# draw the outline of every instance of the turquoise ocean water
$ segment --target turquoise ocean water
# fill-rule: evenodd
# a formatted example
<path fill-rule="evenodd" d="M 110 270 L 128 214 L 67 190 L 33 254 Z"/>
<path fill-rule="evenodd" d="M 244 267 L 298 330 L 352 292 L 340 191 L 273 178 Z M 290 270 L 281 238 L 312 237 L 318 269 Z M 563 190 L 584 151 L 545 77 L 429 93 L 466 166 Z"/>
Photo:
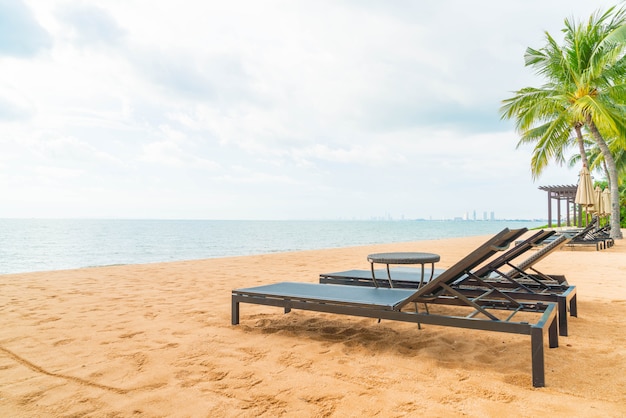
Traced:
<path fill-rule="evenodd" d="M 519 221 L 224 221 L 202 220 L 86 220 L 0 219 L 0 274 L 67 269 L 124 264 L 136 264 L 198 259 L 353 246 L 492 234 L 506 227 L 513 228 L 540 226 L 543 222 Z"/>

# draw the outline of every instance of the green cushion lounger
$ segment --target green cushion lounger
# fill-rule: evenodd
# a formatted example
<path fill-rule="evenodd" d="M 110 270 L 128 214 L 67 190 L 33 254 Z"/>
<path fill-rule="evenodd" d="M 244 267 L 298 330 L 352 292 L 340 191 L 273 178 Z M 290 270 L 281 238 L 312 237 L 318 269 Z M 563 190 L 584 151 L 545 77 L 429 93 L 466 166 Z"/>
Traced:
<path fill-rule="evenodd" d="M 545 387 L 544 348 L 544 333 L 548 333 L 548 344 L 550 348 L 558 347 L 558 336 L 555 304 L 539 302 L 529 303 L 517 301 L 511 298 L 492 299 L 487 291 L 481 296 L 469 298 L 453 289 L 451 285 L 465 274 L 467 270 L 475 267 L 506 247 L 519 235 L 519 231 L 505 229 L 492 238 L 434 279 L 418 289 L 405 289 L 292 282 L 285 282 L 232 290 L 232 325 L 240 323 L 240 304 L 245 303 L 282 307 L 285 313 L 297 309 L 407 322 L 481 330 L 530 335 L 531 345 L 532 384 L 536 387 Z M 428 303 L 443 303 L 467 308 L 470 312 L 466 315 L 439 314 L 428 311 Z M 513 321 L 518 312 L 531 312 L 535 321 L 530 322 L 527 314 L 522 321 Z M 418 303 L 426 304 L 427 312 L 420 312 L 417 308 Z M 402 310 L 412 306 L 413 310 Z"/>

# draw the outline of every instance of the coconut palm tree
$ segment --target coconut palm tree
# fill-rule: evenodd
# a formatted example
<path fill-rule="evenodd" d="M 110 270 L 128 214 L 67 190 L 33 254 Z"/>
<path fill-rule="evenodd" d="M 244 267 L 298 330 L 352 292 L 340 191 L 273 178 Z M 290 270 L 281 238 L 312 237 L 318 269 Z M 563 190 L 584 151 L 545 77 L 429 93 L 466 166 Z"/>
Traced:
<path fill-rule="evenodd" d="M 551 160 L 555 160 L 559 164 L 565 163 L 564 153 L 568 148 L 577 144 L 582 163 L 588 165 L 586 157 L 582 130 L 584 122 L 579 115 L 572 111 L 569 93 L 574 86 L 570 71 L 561 63 L 566 53 L 552 36 L 546 32 L 547 45 L 540 51 L 528 48 L 525 55 L 526 65 L 535 65 L 537 73 L 548 78 L 548 82 L 539 88 L 527 87 L 520 90 L 511 98 L 503 100 L 501 114 L 503 118 L 515 119 L 517 131 L 522 135 L 516 147 L 526 144 L 536 144 L 531 158 L 531 172 L 534 179 L 538 178 Z M 542 59 L 540 63 L 534 63 L 538 54 Z M 577 135 L 573 138 L 572 131 Z"/>
<path fill-rule="evenodd" d="M 512 98 L 504 100 L 501 110 L 502 117 L 515 120 L 517 129 L 521 136 L 520 143 L 535 143 L 531 165 L 533 176 L 537 178 L 551 159 L 563 163 L 565 150 L 577 142 L 582 159 L 586 164 L 586 154 L 583 139 L 583 128 L 588 132 L 602 154 L 608 173 L 612 203 L 612 214 L 619 214 L 618 172 L 616 164 L 605 138 L 615 138 L 614 146 L 625 148 L 626 144 L 626 51 L 626 10 L 612 8 L 604 13 L 596 12 L 584 25 L 565 19 L 563 46 L 559 46 L 555 39 L 546 32 L 547 45 L 540 49 L 527 48 L 525 55 L 525 64 L 534 68 L 538 74 L 546 78 L 548 82 L 539 88 L 528 87 L 517 91 Z M 619 215 L 614 215 L 611 220 L 611 237 L 622 238 Z M 577 134 L 571 137 L 572 130 Z"/>
<path fill-rule="evenodd" d="M 545 85 L 541 88 L 526 87 L 518 91 L 514 97 L 504 100 L 501 109 L 503 118 L 516 118 L 516 127 L 521 136 L 517 148 L 525 144 L 535 144 L 531 158 L 531 171 L 533 178 L 537 179 L 552 159 L 561 164 L 565 162 L 564 152 L 571 147 L 577 144 L 579 154 L 583 164 L 588 165 L 585 150 L 582 128 L 585 124 L 570 112 L 567 96 L 559 84 Z M 572 133 L 576 134 L 575 138 Z"/>

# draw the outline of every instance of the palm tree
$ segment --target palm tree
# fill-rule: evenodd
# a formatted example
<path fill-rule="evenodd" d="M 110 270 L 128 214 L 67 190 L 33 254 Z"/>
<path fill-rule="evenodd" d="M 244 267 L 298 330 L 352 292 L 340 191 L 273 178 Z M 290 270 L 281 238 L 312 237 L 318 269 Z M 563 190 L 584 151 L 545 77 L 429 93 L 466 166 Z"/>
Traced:
<path fill-rule="evenodd" d="M 536 143 L 531 159 L 531 172 L 534 179 L 539 177 L 552 159 L 561 164 L 565 162 L 564 152 L 576 143 L 583 164 L 588 165 L 585 150 L 582 128 L 585 124 L 572 114 L 566 94 L 558 84 L 550 85 L 546 84 L 541 88 L 526 87 L 518 91 L 514 97 L 504 100 L 501 110 L 503 118 L 516 118 L 516 127 L 521 136 L 517 145 L 518 149 L 521 145 Z M 572 130 L 577 136 L 572 137 Z"/>
<path fill-rule="evenodd" d="M 626 145 L 626 122 L 623 116 L 626 112 L 626 10 L 612 7 L 606 13 L 594 13 L 586 24 L 579 24 L 565 19 L 564 43 L 562 47 L 546 32 L 547 45 L 539 50 L 527 48 L 525 55 L 525 64 L 534 68 L 538 74 L 547 78 L 547 82 L 540 88 L 527 87 L 516 92 L 514 97 L 504 100 L 501 112 L 502 118 L 515 119 L 517 131 L 522 135 L 518 146 L 523 143 L 536 143 L 531 162 L 533 177 L 538 177 L 551 159 L 563 163 L 565 150 L 577 142 L 584 164 L 586 160 L 582 129 L 587 130 L 601 153 L 607 168 L 612 201 L 611 236 L 618 239 L 622 238 L 619 213 L 618 170 L 609 146 L 604 138 L 615 138 L 614 146 L 623 149 Z M 577 134 L 571 137 L 572 130 Z"/>

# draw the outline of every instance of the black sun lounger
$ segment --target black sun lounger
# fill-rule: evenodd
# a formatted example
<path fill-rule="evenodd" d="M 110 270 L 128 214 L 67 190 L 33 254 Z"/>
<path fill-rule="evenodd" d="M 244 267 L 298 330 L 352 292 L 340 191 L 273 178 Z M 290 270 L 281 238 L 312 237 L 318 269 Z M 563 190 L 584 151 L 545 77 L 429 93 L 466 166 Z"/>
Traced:
<path fill-rule="evenodd" d="M 588 227 L 571 238 L 567 245 L 571 247 L 580 246 L 595 246 L 596 251 L 602 250 L 614 246 L 614 241 L 608 234 L 606 228 L 599 228 L 599 219 L 595 215 L 588 226 Z"/>
<path fill-rule="evenodd" d="M 516 256 L 508 259 L 505 254 L 489 263 L 475 273 L 471 273 L 455 283 L 456 287 L 466 293 L 475 292 L 475 287 L 482 289 L 486 287 L 493 287 L 518 300 L 556 302 L 558 309 L 559 334 L 563 336 L 568 336 L 568 327 L 567 312 L 569 307 L 570 316 L 577 317 L 577 295 L 575 286 L 569 284 L 563 275 L 548 275 L 541 272 L 534 265 L 568 242 L 568 238 L 564 236 L 559 236 L 548 245 L 538 250 L 528 258 L 517 264 L 513 263 Z M 505 273 L 501 270 L 504 265 L 508 266 L 512 269 Z"/>
<path fill-rule="evenodd" d="M 545 387 L 544 354 L 544 333 L 548 334 L 549 348 L 558 347 L 558 337 L 556 317 L 557 312 L 555 303 L 527 303 L 508 298 L 491 299 L 488 293 L 475 298 L 467 297 L 452 288 L 452 284 L 465 274 L 466 270 L 474 268 L 508 245 L 518 236 L 518 232 L 505 229 L 467 256 L 419 289 L 401 289 L 286 282 L 232 290 L 232 324 L 237 325 L 240 320 L 240 303 L 246 303 L 282 307 L 286 313 L 297 309 L 425 324 L 530 335 L 531 341 L 532 382 L 535 387 Z M 462 315 L 440 314 L 428 311 L 428 303 L 455 305 L 469 312 Z M 420 312 L 417 308 L 418 303 L 426 304 L 427 312 Z M 514 317 L 520 312 L 524 313 L 523 320 L 513 321 Z M 407 306 L 415 309 L 404 310 Z M 530 321 L 529 316 L 536 320 Z"/>
<path fill-rule="evenodd" d="M 532 248 L 535 248 L 556 232 L 541 230 L 516 245 L 498 257 L 491 260 L 474 271 L 467 269 L 465 274 L 451 285 L 465 295 L 476 297 L 488 289 L 495 289 L 517 300 L 555 302 L 558 306 L 559 333 L 563 336 L 568 336 L 567 310 L 569 306 L 570 316 L 577 316 L 576 287 L 567 284 L 564 276 L 543 274 L 534 268 L 535 264 L 563 245 L 568 239 L 562 235 L 548 245 L 536 251 L 533 255 L 517 265 L 512 262 Z M 372 280 L 372 272 L 365 270 L 352 270 L 320 274 L 319 282 L 325 284 L 338 284 L 364 286 L 379 286 L 399 288 L 418 288 L 421 277 L 419 273 L 402 270 L 394 270 L 391 282 L 383 269 L 374 271 L 376 281 Z M 510 266 L 511 272 L 501 272 L 503 266 Z M 446 270 L 437 270 L 436 277 Z M 520 229 L 523 234 L 527 229 Z M 532 273 L 526 271 L 531 269 Z"/>
<path fill-rule="evenodd" d="M 595 214 L 592 219 L 584 229 L 559 231 L 555 237 L 563 235 L 569 238 L 569 240 L 566 244 L 566 247 L 578 247 L 591 246 L 595 247 L 597 251 L 609 248 L 614 245 L 614 241 L 610 236 L 610 227 L 606 227 L 600 228 L 599 223 L 599 218 Z"/>
<path fill-rule="evenodd" d="M 393 278 L 383 269 L 367 270 L 352 270 L 330 273 L 324 273 L 320 274 L 319 282 L 326 284 L 339 284 L 382 287 L 407 288 L 417 288 L 425 280 L 427 281 L 431 279 L 422 279 L 415 268 L 409 268 L 407 269 L 391 269 L 393 272 Z M 499 267 L 503 266 L 510 260 L 517 257 L 547 238 L 555 232 L 543 230 L 524 241 L 523 241 L 492 262 L 489 264 Z M 475 274 L 482 276 L 488 275 L 493 269 L 486 266 L 479 269 Z M 511 232 L 517 234 L 516 238 L 528 231 L 525 227 Z M 434 269 L 432 277 L 437 277 L 446 270 L 444 269 Z"/>

